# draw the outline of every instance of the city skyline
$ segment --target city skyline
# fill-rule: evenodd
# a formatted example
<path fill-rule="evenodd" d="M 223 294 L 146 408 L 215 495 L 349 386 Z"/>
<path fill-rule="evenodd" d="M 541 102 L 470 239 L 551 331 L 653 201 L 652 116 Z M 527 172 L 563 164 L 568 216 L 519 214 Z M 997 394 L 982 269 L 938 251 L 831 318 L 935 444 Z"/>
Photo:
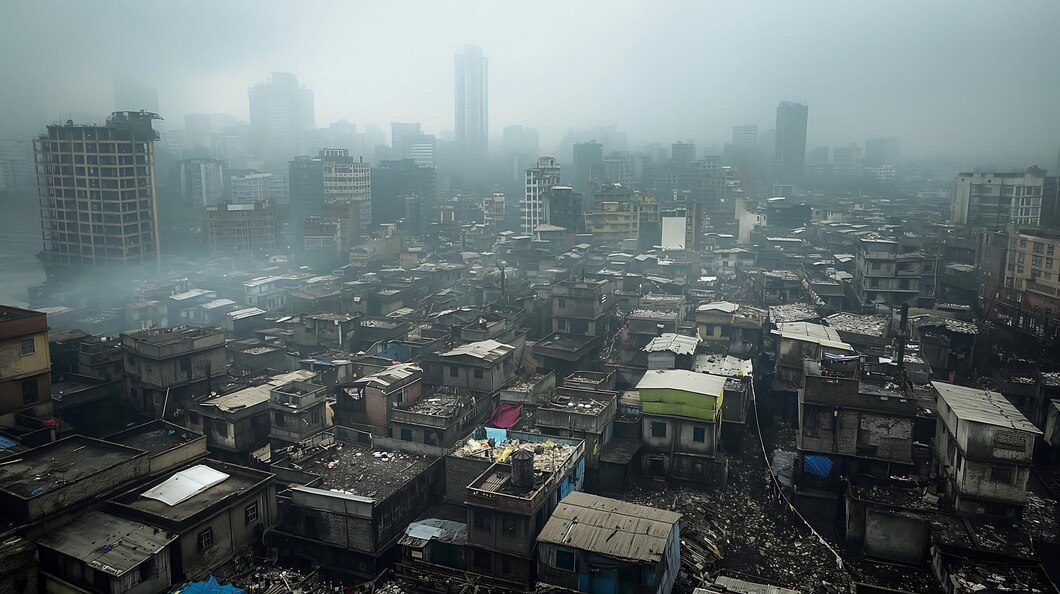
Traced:
<path fill-rule="evenodd" d="M 140 56 L 103 46 L 101 59 L 74 69 L 51 59 L 14 53 L 37 26 L 65 29 L 99 21 L 92 9 L 58 0 L 12 8 L 0 29 L 0 49 L 21 58 L 4 61 L 0 74 L 8 83 L 0 92 L 0 103 L 10 107 L 0 126 L 13 137 L 28 137 L 45 124 L 76 112 L 104 116 L 112 110 L 114 79 L 134 78 L 159 91 L 160 112 L 168 123 L 181 121 L 184 114 L 220 111 L 248 119 L 246 89 L 274 71 L 291 72 L 316 93 L 318 126 L 344 119 L 360 124 L 417 121 L 436 136 L 453 128 L 452 56 L 468 43 L 479 44 L 491 61 L 490 142 L 507 125 L 525 124 L 541 131 L 543 147 L 554 146 L 568 129 L 616 122 L 638 144 L 693 137 L 701 147 L 726 141 L 734 124 L 755 123 L 767 130 L 775 103 L 787 99 L 810 105 L 816 114 L 807 141 L 810 146 L 846 144 L 880 136 L 900 137 L 908 158 L 949 157 L 989 163 L 1013 154 L 1012 161 L 1054 162 L 1060 127 L 1056 104 L 1048 100 L 1060 86 L 1060 78 L 1047 57 L 1060 54 L 1060 40 L 1046 31 L 1060 11 L 1056 3 L 1031 3 L 1019 13 L 991 3 L 974 3 L 954 19 L 946 8 L 901 2 L 882 7 L 837 6 L 815 13 L 812 26 L 803 7 L 777 4 L 767 14 L 749 8 L 719 7 L 716 20 L 747 25 L 721 32 L 703 47 L 689 47 L 682 40 L 701 8 L 681 2 L 656 8 L 632 4 L 618 11 L 606 37 L 596 32 L 580 41 L 581 56 L 574 61 L 531 35 L 521 46 L 512 33 L 542 25 L 550 11 L 536 11 L 513 22 L 505 9 L 468 4 L 465 12 L 424 5 L 419 8 L 430 27 L 410 36 L 406 50 L 363 61 L 354 77 L 321 58 L 346 43 L 345 52 L 369 51 L 401 16 L 385 6 L 370 11 L 338 6 L 336 18 L 318 19 L 324 6 L 313 3 L 294 14 L 253 11 L 255 22 L 269 25 L 270 37 L 245 24 L 222 27 L 222 23 L 243 22 L 252 5 L 226 2 L 208 22 L 188 23 L 184 9 L 164 2 L 150 7 L 152 18 L 175 25 L 132 33 L 138 43 L 157 49 Z M 1024 90 L 1016 100 L 1000 86 L 983 85 L 972 97 L 958 89 L 985 66 L 1020 62 L 1011 82 Z M 703 60 L 711 80 L 731 82 L 723 88 L 677 72 L 666 56 L 673 53 Z M 661 92 L 653 85 L 636 85 L 626 73 L 639 70 L 686 81 L 681 94 Z M 216 45 L 183 47 L 180 53 L 160 49 L 176 43 L 177 24 L 217 37 Z M 575 10 L 552 30 L 558 35 L 577 35 L 593 17 L 587 10 Z M 336 34 L 341 15 L 355 19 L 358 37 Z M 665 44 L 632 33 L 651 28 L 668 31 Z M 824 34 L 801 37 L 793 24 L 820 27 Z M 988 39 L 955 53 L 953 43 L 967 38 Z M 894 45 L 894 30 L 909 22 L 899 38 L 916 42 Z M 54 74 L 41 82 L 26 74 L 44 69 Z M 57 22 L 46 15 L 59 8 L 69 17 Z M 630 37 L 629 46 L 617 52 L 614 39 Z M 1036 51 L 1016 50 L 1029 43 Z M 768 49 L 786 47 L 781 55 Z"/>

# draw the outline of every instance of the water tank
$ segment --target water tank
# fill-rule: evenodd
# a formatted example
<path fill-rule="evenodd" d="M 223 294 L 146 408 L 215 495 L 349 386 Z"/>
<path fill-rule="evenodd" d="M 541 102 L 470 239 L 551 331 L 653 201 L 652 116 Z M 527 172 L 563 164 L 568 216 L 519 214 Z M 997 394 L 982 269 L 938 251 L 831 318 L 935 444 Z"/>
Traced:
<path fill-rule="evenodd" d="M 519 488 L 532 488 L 534 484 L 534 455 L 532 451 L 525 449 L 519 449 L 510 456 L 512 466 L 511 479 L 512 486 Z"/>

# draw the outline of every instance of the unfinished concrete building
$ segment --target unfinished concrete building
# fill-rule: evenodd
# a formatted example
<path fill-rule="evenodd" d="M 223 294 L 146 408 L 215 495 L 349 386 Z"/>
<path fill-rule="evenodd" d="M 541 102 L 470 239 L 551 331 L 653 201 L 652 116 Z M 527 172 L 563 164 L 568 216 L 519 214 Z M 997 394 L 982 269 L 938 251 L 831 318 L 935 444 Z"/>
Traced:
<path fill-rule="evenodd" d="M 121 334 L 121 343 L 125 358 L 125 393 L 129 404 L 139 411 L 152 416 L 163 416 L 163 407 L 171 411 L 180 408 L 194 397 L 209 394 L 211 390 L 211 380 L 225 373 L 226 366 L 224 333 L 216 329 L 179 326 L 170 328 L 151 329 Z"/>

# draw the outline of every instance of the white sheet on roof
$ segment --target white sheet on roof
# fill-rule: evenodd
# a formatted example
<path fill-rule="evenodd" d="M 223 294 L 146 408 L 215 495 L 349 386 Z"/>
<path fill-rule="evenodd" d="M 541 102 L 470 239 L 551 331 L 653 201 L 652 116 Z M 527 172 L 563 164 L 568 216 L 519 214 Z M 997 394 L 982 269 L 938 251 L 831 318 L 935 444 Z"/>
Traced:
<path fill-rule="evenodd" d="M 175 506 L 203 491 L 226 480 L 230 475 L 216 470 L 206 465 L 198 465 L 176 473 L 164 482 L 140 494 L 144 497 L 160 501 L 170 506 Z"/>

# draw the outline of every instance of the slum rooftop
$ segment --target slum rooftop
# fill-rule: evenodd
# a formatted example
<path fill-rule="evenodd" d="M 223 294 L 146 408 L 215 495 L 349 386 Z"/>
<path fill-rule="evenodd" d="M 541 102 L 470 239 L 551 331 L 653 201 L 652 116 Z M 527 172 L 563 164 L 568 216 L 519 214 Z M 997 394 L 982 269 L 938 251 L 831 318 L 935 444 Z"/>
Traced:
<path fill-rule="evenodd" d="M 184 326 L 176 326 L 169 328 L 163 328 L 149 329 L 131 332 L 124 335 L 130 337 L 138 341 L 156 345 L 161 345 L 223 333 L 220 329 Z"/>
<path fill-rule="evenodd" d="M 1043 433 L 1033 424 L 1000 393 L 981 389 L 955 385 L 939 381 L 931 381 L 932 385 L 938 393 L 940 399 L 944 401 L 956 417 L 960 420 L 1010 428 L 1036 434 Z"/>
<path fill-rule="evenodd" d="M 454 415 L 460 410 L 465 399 L 463 395 L 453 393 L 438 392 L 427 397 L 424 397 L 409 405 L 398 407 L 408 412 L 426 415 L 444 417 L 448 418 Z"/>
<path fill-rule="evenodd" d="M 163 420 L 156 420 L 136 426 L 107 437 L 107 441 L 118 443 L 154 454 L 161 453 L 203 437 L 204 436 Z"/>
<path fill-rule="evenodd" d="M 115 577 L 121 577 L 131 570 L 148 561 L 176 539 L 176 535 L 139 523 L 96 511 L 91 511 L 60 527 L 46 533 L 36 541 L 38 545 L 82 562 L 88 567 Z"/>
<path fill-rule="evenodd" d="M 320 480 L 308 486 L 379 500 L 384 499 L 425 470 L 432 461 L 430 457 L 380 449 L 363 448 L 339 442 L 303 465 L 304 470 L 319 476 Z"/>
<path fill-rule="evenodd" d="M 770 306 L 768 310 L 770 320 L 776 324 L 792 322 L 797 322 L 817 319 L 819 316 L 815 309 L 812 305 L 804 303 L 790 303 L 786 304 Z"/>
<path fill-rule="evenodd" d="M 682 516 L 677 513 L 576 491 L 569 494 L 559 503 L 538 537 L 539 541 L 578 549 L 621 560 L 638 563 L 658 563 L 667 552 L 667 544 L 671 534 L 676 528 Z"/>
<path fill-rule="evenodd" d="M 554 394 L 547 403 L 543 404 L 541 408 L 546 409 L 564 411 L 576 414 L 597 415 L 605 409 L 613 397 L 608 399 L 598 398 L 586 395 Z"/>
<path fill-rule="evenodd" d="M 201 464 L 178 471 L 159 481 L 123 494 L 114 500 L 117 505 L 125 507 L 176 523 L 184 522 L 226 500 L 242 496 L 250 490 L 271 480 L 271 474 L 244 467 L 209 460 Z M 203 484 L 210 485 L 200 491 L 195 489 Z"/>
<path fill-rule="evenodd" d="M 482 341 L 474 342 L 457 347 L 449 351 L 439 354 L 443 357 L 449 357 L 465 355 L 490 362 L 493 362 L 514 351 L 514 347 L 492 339 Z"/>
<path fill-rule="evenodd" d="M 861 315 L 852 313 L 842 312 L 826 317 L 828 325 L 838 331 L 882 338 L 886 336 L 890 321 L 886 315 Z"/>
<path fill-rule="evenodd" d="M 686 336 L 673 333 L 663 333 L 650 341 L 642 350 L 646 352 L 657 352 L 668 351 L 678 355 L 690 355 L 695 353 L 697 346 L 701 341 L 698 336 Z"/>
<path fill-rule="evenodd" d="M 469 438 L 463 441 L 450 455 L 462 458 L 469 458 L 493 461 L 507 461 L 509 456 L 517 449 L 527 450 L 535 453 L 534 462 L 534 468 L 538 471 L 549 471 L 562 467 L 572 456 L 576 455 L 579 449 L 576 445 L 571 444 L 569 439 L 551 439 L 546 436 L 540 436 L 542 441 L 528 441 L 515 438 L 505 438 L 491 446 L 488 439 L 480 439 Z M 538 447 L 541 451 L 537 452 Z"/>
<path fill-rule="evenodd" d="M 140 450 L 79 435 L 75 435 L 43 446 L 19 453 L 18 457 L 0 465 L 0 490 L 4 491 L 23 499 L 29 499 L 50 491 L 68 486 L 81 480 L 90 479 L 96 474 L 127 461 L 146 454 Z"/>
<path fill-rule="evenodd" d="M 753 374 L 753 364 L 751 359 L 742 359 L 729 355 L 705 354 L 696 356 L 694 364 L 694 372 L 731 377 L 751 377 Z"/>

